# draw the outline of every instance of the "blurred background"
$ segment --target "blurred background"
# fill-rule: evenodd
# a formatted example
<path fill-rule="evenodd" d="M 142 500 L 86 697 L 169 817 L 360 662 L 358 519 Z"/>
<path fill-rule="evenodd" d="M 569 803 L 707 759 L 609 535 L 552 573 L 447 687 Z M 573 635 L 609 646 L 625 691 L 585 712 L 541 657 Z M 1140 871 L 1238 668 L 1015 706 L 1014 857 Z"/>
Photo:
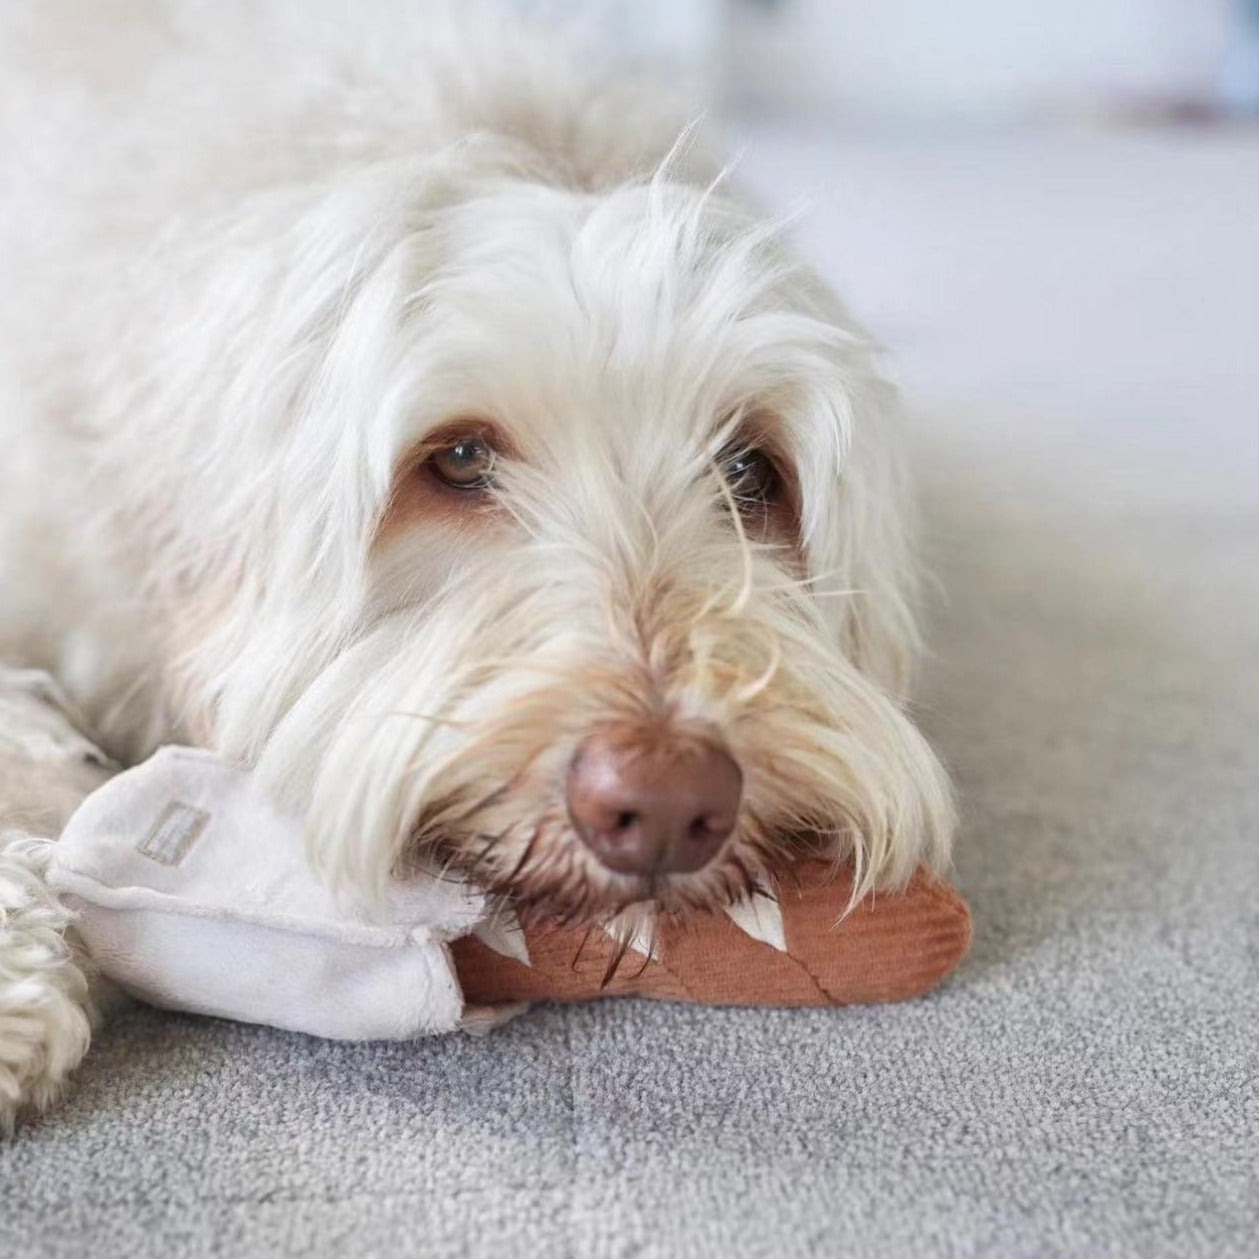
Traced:
<path fill-rule="evenodd" d="M 1259 110 L 1259 0 L 961 0 L 945 5 L 933 0 L 515 0 L 524 11 L 575 18 L 626 61 L 666 66 L 694 92 L 719 105 L 819 116 L 841 109 L 847 119 L 878 123 L 1007 122 L 1133 111 L 1244 112 Z"/>
<path fill-rule="evenodd" d="M 519 8 L 574 20 L 579 31 L 629 66 L 649 66 L 723 128 L 742 182 L 769 210 L 804 211 L 797 232 L 801 244 L 888 348 L 924 442 L 1044 469 L 1079 484 L 1094 475 L 1107 499 L 1259 499 L 1259 0 L 741 0 L 514 0 Z"/>

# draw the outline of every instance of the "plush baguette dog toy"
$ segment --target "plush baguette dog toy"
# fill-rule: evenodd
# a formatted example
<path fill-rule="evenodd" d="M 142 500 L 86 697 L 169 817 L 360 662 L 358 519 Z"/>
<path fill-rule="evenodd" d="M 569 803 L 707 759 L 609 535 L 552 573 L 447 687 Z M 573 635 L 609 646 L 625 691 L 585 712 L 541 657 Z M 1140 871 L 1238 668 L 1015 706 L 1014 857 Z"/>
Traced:
<path fill-rule="evenodd" d="M 166 748 L 139 767 L 113 776 L 84 800 L 49 853 L 47 879 L 77 913 L 77 929 L 99 970 L 139 998 L 158 1005 L 343 1039 L 405 1038 L 491 1023 L 526 1002 L 629 995 L 714 1004 L 820 1006 L 905 999 L 926 992 L 956 965 L 970 944 L 970 914 L 954 890 L 922 872 L 901 892 L 868 898 L 843 917 L 852 890 L 849 876 L 819 862 L 801 865 L 773 898 L 759 896 L 710 915 L 658 922 L 650 941 L 625 942 L 612 932 L 533 927 L 521 930 L 508 909 L 465 884 L 427 876 L 391 886 L 382 909 L 337 899 L 308 866 L 298 822 L 276 811 L 254 788 L 250 775 L 191 748 Z M 51 755 L 82 758 L 81 739 L 66 713 L 66 740 L 46 742 Z"/>
<path fill-rule="evenodd" d="M 823 1006 L 896 1001 L 924 994 L 953 969 L 969 948 L 971 925 L 968 909 L 954 889 L 921 870 L 902 892 L 867 897 L 842 918 L 852 892 L 851 874 L 817 861 L 802 863 L 779 889 L 777 899 L 757 897 L 729 912 L 658 922 L 649 948 L 624 950 L 608 933 L 552 928 L 525 929 L 522 957 L 489 947 L 483 933 L 454 940 L 452 950 L 467 1001 L 488 1004 L 521 1001 L 580 1001 L 613 994 L 727 1005 Z"/>

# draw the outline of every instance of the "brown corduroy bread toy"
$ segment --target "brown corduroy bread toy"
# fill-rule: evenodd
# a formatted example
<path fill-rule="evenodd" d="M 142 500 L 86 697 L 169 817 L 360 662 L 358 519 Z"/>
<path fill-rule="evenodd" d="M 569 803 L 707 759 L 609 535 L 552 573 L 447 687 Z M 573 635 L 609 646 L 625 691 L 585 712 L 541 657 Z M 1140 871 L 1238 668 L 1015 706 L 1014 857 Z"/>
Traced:
<path fill-rule="evenodd" d="M 721 1005 L 822 1006 L 899 1001 L 926 993 L 956 966 L 969 948 L 972 921 L 965 903 L 951 886 L 920 870 L 902 892 L 871 895 L 843 916 L 852 892 L 851 875 L 818 861 L 799 866 L 796 881 L 784 881 L 777 900 L 753 901 L 747 914 L 716 913 L 686 920 L 659 920 L 649 954 L 626 948 L 600 930 L 528 927 L 514 957 L 469 934 L 450 946 L 467 1001 L 489 1005 L 526 1001 L 582 1001 L 604 996 L 633 996 Z"/>

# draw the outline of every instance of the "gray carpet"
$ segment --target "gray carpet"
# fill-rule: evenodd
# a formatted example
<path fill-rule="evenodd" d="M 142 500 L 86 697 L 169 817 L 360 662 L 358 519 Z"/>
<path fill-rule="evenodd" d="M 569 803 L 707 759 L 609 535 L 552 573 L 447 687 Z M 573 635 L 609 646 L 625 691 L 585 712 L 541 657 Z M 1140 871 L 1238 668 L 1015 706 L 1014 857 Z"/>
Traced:
<path fill-rule="evenodd" d="M 352 1255 L 767 1256 L 1225 1256 L 1253 1254 L 1259 1219 L 1259 498 L 1242 470 L 1255 464 L 1259 282 L 1259 143 L 1082 139 L 1019 150 L 775 144 L 752 168 L 765 185 L 841 164 L 852 195 L 808 240 L 897 344 L 919 422 L 929 538 L 944 586 L 923 717 L 956 772 L 966 812 L 957 870 L 977 922 L 973 955 L 941 991 L 910 1005 L 842 1011 L 726 1011 L 631 1002 L 537 1011 L 484 1041 L 455 1038 L 406 1046 L 345 1046 L 205 1020 L 136 1011 L 105 1032 L 66 1106 L 0 1151 L 0 1254 L 17 1256 Z M 1202 253 L 1166 266 L 1156 243 L 1185 237 Z M 962 289 L 939 276 L 942 258 L 969 269 Z M 824 238 L 868 247 L 828 254 Z M 895 285 L 914 271 L 938 285 Z M 1124 215 L 1141 216 L 1136 246 Z"/>

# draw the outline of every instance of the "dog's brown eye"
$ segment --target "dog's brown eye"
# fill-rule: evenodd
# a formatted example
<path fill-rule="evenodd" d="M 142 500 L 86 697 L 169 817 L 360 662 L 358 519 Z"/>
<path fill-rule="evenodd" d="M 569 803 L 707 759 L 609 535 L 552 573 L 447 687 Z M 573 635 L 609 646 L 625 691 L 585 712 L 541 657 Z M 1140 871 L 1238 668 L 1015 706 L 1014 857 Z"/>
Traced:
<path fill-rule="evenodd" d="M 723 459 L 723 474 L 733 497 L 741 507 L 772 504 L 781 496 L 781 482 L 777 469 L 768 455 L 756 448 L 741 448 L 727 453 Z"/>
<path fill-rule="evenodd" d="M 430 456 L 429 463 L 436 477 L 449 486 L 462 490 L 477 490 L 487 488 L 491 483 L 495 454 L 485 441 L 478 437 L 469 437 L 437 450 Z"/>

